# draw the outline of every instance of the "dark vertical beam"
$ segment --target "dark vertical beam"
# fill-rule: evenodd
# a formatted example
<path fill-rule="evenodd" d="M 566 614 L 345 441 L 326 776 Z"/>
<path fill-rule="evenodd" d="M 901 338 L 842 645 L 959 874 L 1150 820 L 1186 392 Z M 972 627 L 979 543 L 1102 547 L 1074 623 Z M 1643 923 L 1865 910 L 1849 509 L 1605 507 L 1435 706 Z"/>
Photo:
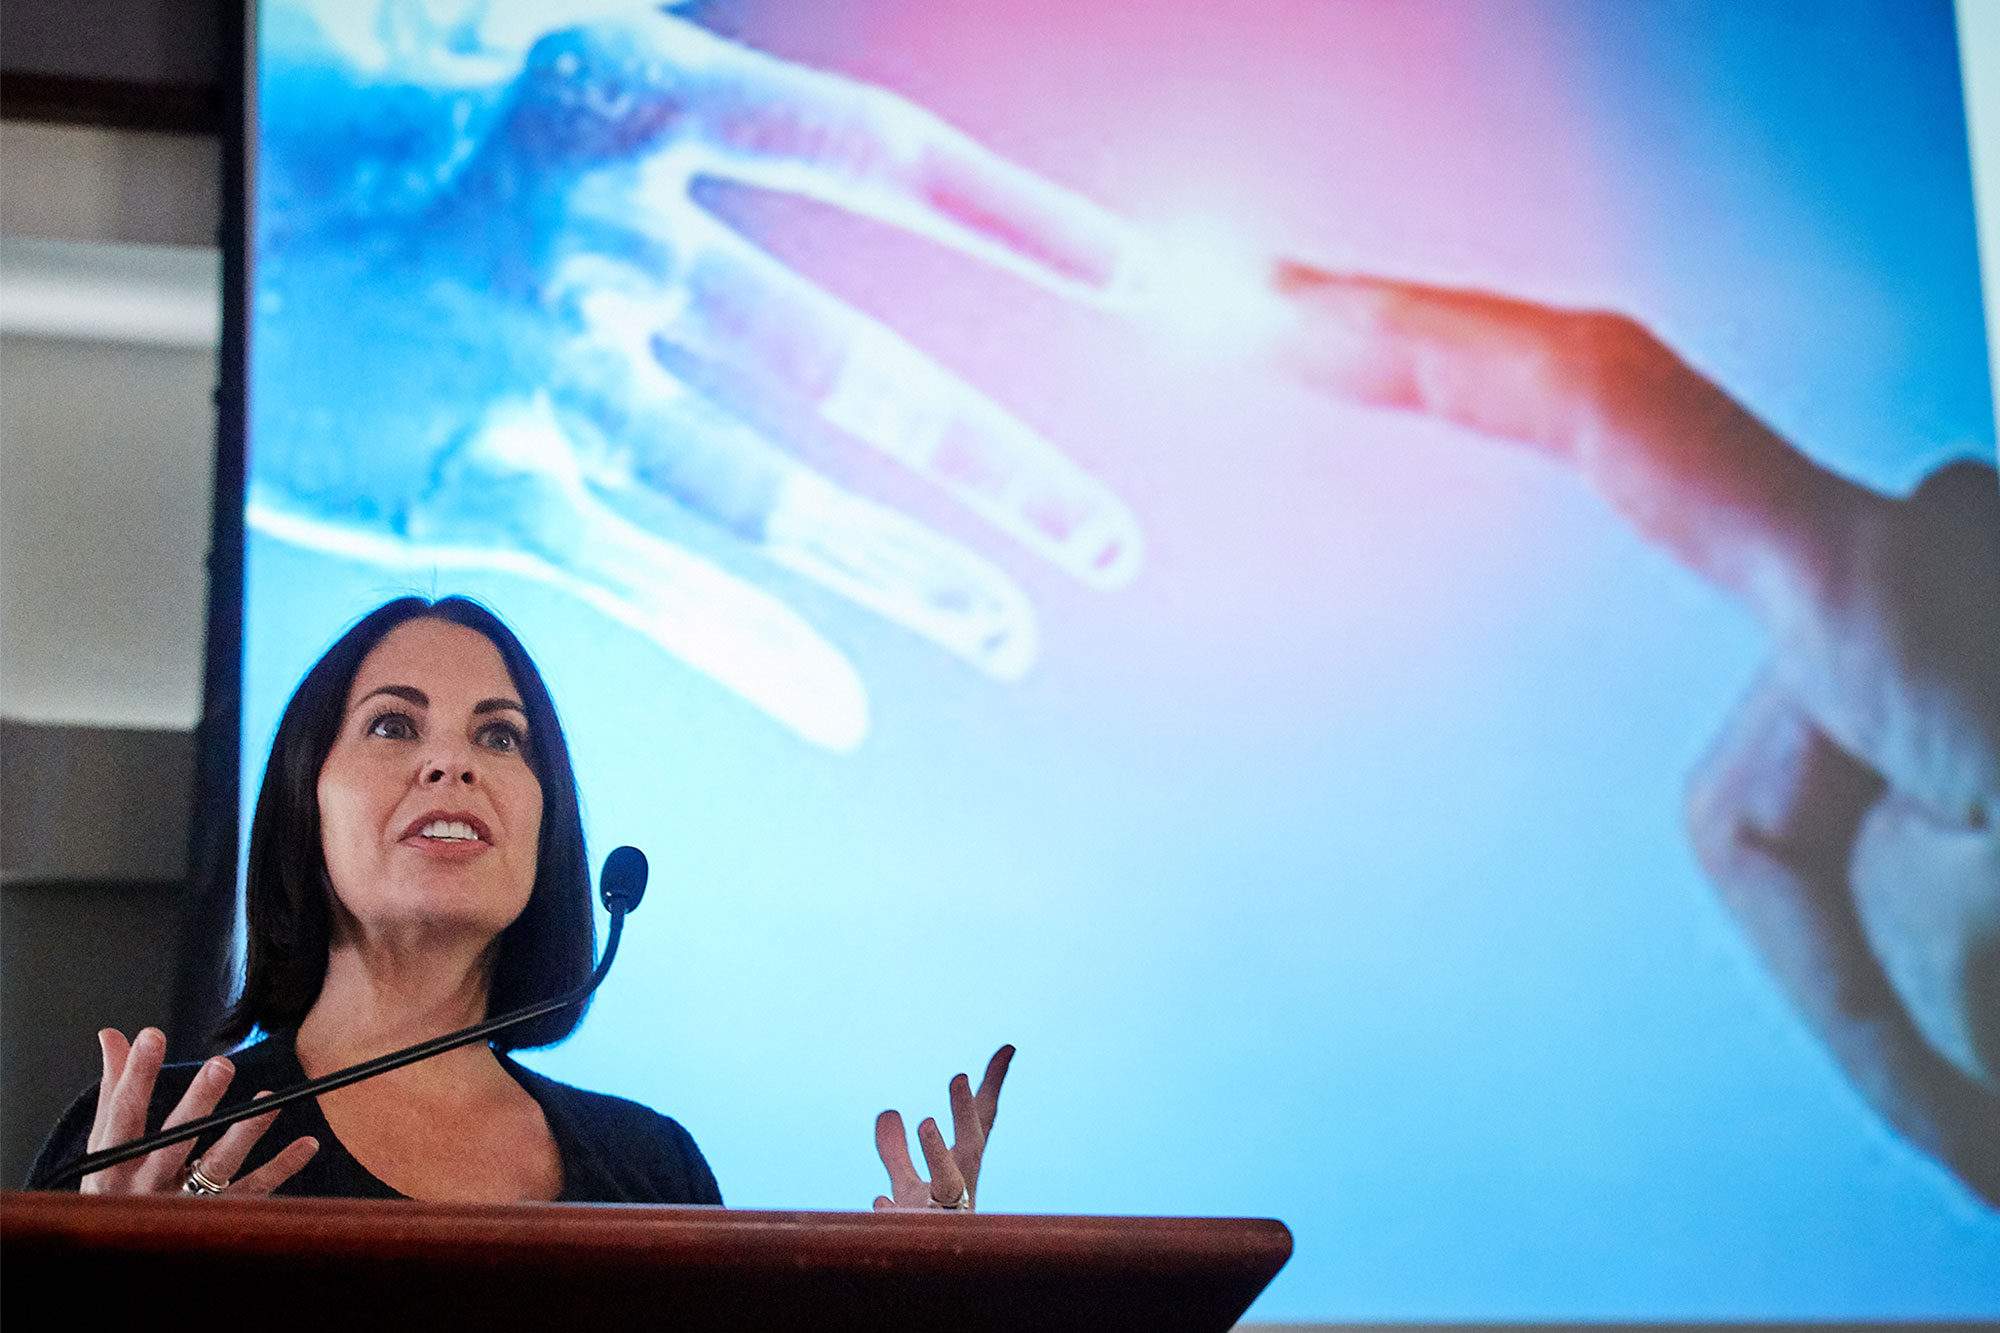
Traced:
<path fill-rule="evenodd" d="M 224 0 L 218 65 L 224 106 L 220 235 L 223 276 L 223 313 L 218 361 L 217 430 L 205 638 L 203 712 L 197 731 L 195 794 L 187 880 L 181 905 L 169 1053 L 173 1059 L 196 1058 L 207 1053 L 233 987 L 236 924 L 245 552 L 244 511 L 247 446 L 248 309 L 251 268 L 248 241 L 254 162 L 250 155 L 255 119 L 248 83 L 254 76 L 254 0 Z"/>

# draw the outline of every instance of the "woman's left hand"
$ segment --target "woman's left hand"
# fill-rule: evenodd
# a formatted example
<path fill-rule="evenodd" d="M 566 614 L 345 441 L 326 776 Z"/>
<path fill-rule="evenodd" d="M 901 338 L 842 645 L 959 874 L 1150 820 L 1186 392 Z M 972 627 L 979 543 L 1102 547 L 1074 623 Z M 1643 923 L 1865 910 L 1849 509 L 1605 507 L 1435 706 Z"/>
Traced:
<path fill-rule="evenodd" d="M 1010 1045 L 1001 1047 L 990 1060 L 976 1095 L 963 1072 L 951 1080 L 949 1091 L 955 1142 L 947 1149 L 935 1118 L 926 1118 L 918 1128 L 918 1140 L 932 1175 L 928 1182 L 916 1172 L 909 1152 L 905 1125 L 899 1113 L 893 1109 L 882 1112 L 876 1122 L 876 1146 L 892 1183 L 892 1196 L 877 1196 L 874 1209 L 944 1209 L 970 1211 L 974 1209 L 981 1159 L 995 1119 L 1001 1087 L 1015 1050 Z"/>

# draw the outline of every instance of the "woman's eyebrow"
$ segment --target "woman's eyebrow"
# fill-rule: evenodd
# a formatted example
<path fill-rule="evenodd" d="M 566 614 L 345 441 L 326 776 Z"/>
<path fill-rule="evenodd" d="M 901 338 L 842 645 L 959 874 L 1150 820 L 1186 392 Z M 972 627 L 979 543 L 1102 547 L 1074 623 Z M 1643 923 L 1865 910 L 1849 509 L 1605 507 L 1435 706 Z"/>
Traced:
<path fill-rule="evenodd" d="M 350 712 L 356 711 L 363 702 L 378 695 L 389 695 L 403 699 L 421 708 L 428 708 L 430 702 L 426 693 L 414 687 L 403 685 L 384 685 L 373 690 L 356 702 Z"/>
<path fill-rule="evenodd" d="M 525 708 L 519 703 L 510 699 L 496 697 L 483 700 L 474 706 L 473 713 L 479 715 L 501 710 L 510 710 L 521 714 L 525 721 L 527 715 Z"/>

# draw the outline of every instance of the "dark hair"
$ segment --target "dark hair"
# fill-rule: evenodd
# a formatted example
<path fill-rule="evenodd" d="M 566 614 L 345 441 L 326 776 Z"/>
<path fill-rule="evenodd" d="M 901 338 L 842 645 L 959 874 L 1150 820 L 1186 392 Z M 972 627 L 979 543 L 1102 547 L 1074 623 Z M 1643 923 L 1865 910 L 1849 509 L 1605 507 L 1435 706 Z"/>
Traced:
<path fill-rule="evenodd" d="M 575 777 L 559 719 L 541 675 L 517 637 L 486 607 L 457 595 L 433 601 L 413 596 L 390 601 L 356 623 L 312 666 L 287 705 L 273 742 L 251 827 L 246 882 L 247 951 L 244 987 L 218 1033 L 228 1043 L 240 1042 L 254 1027 L 269 1032 L 296 1027 L 315 1003 L 325 979 L 332 929 L 332 889 L 324 858 L 317 788 L 322 768 L 340 733 L 352 683 L 364 658 L 394 629 L 413 620 L 433 619 L 473 629 L 495 645 L 525 706 L 530 742 L 525 752 L 543 795 L 535 880 L 525 910 L 501 935 L 487 1004 L 492 1015 L 557 995 L 582 983 L 592 970 L 595 944 L 589 870 Z M 493 1039 L 500 1050 L 548 1045 L 566 1038 L 582 1019 L 583 1004 L 526 1023 Z"/>

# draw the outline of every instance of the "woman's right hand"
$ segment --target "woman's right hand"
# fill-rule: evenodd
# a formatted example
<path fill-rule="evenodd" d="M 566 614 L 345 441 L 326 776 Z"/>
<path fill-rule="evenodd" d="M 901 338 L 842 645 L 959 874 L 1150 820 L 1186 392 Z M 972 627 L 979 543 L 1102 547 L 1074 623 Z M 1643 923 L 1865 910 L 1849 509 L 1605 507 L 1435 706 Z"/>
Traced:
<path fill-rule="evenodd" d="M 95 1116 L 87 1146 L 92 1153 L 143 1137 L 153 1088 L 165 1056 L 165 1035 L 157 1028 L 145 1028 L 131 1043 L 114 1028 L 98 1032 L 103 1068 Z M 266 1195 L 294 1174 L 313 1156 L 319 1145 L 312 1137 L 301 1137 L 285 1147 L 274 1158 L 239 1181 L 232 1176 L 276 1117 L 276 1111 L 231 1125 L 198 1162 L 205 1178 L 227 1185 L 233 1195 Z M 115 1194 L 173 1193 L 181 1189 L 186 1178 L 184 1169 L 193 1141 L 168 1146 L 145 1156 L 84 1177 L 79 1185 L 82 1193 Z M 171 1128 L 211 1113 L 235 1076 L 232 1062 L 220 1056 L 207 1060 L 161 1128 Z"/>

